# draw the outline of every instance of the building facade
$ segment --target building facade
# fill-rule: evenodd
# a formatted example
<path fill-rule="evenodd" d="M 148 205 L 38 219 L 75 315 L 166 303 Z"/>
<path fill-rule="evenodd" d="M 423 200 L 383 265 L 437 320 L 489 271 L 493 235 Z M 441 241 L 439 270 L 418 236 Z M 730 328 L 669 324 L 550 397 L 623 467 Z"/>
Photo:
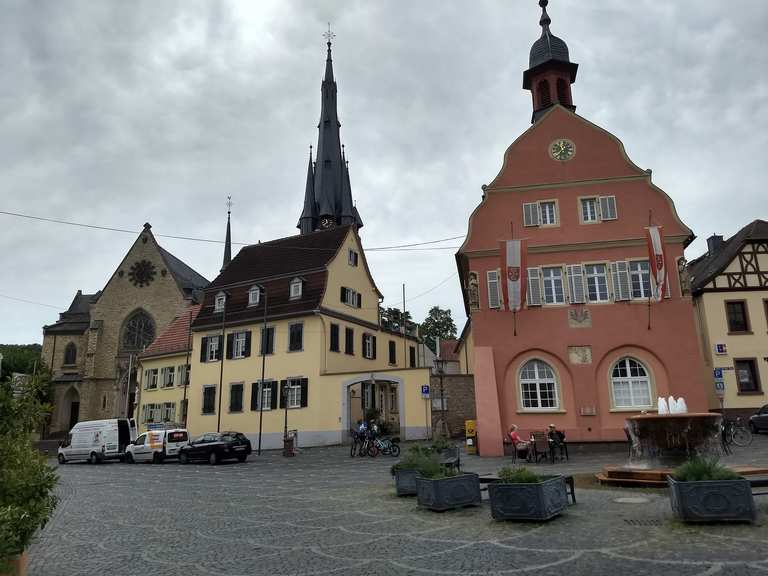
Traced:
<path fill-rule="evenodd" d="M 66 433 L 77 421 L 133 415 L 138 377 L 138 356 L 195 296 L 196 292 L 208 284 L 207 280 L 156 243 L 150 224 L 146 225 L 102 290 L 93 294 L 77 293 L 68 310 L 62 313 L 56 323 L 44 327 L 42 358 L 52 370 L 54 409 L 49 430 L 53 435 Z"/>
<path fill-rule="evenodd" d="M 554 424 L 572 441 L 609 441 L 625 439 L 623 427 L 626 416 L 656 409 L 656 396 L 684 396 L 691 411 L 704 411 L 708 407 L 704 386 L 705 373 L 698 343 L 690 294 L 682 289 L 676 266 L 694 235 L 678 216 L 671 198 L 651 181 L 650 171 L 642 170 L 628 158 L 621 142 L 612 134 L 576 114 L 571 89 L 577 70 L 564 41 L 552 34 L 544 0 L 541 20 L 542 36 L 533 45 L 523 85 L 532 92 L 533 125 L 506 150 L 500 172 L 484 189 L 483 200 L 470 217 L 468 234 L 456 257 L 471 327 L 462 338 L 474 345 L 470 356 L 459 346 L 460 357 L 472 358 L 480 451 L 484 455 L 501 455 L 503 434 L 514 423 L 525 433 Z M 527 298 L 517 313 L 505 309 L 501 285 L 506 279 L 499 241 L 522 239 Z M 668 277 L 667 297 L 656 303 L 657 286 L 651 276 L 646 235 L 650 225 L 662 227 Z"/>
<path fill-rule="evenodd" d="M 756 219 L 726 241 L 721 235 L 708 238 L 708 251 L 690 263 L 688 267 L 701 343 L 709 376 L 705 382 L 711 410 L 722 410 L 730 416 L 747 417 L 768 403 L 768 396 L 762 384 L 768 382 L 768 222 Z M 725 386 L 722 398 L 715 393 L 713 370 L 717 368 L 721 369 Z"/>

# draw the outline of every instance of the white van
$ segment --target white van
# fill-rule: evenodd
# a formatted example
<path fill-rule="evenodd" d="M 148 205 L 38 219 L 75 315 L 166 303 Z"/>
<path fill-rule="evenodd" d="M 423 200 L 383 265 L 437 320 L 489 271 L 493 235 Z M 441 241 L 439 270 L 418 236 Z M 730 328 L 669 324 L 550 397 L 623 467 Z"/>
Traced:
<path fill-rule="evenodd" d="M 160 463 L 167 458 L 178 458 L 180 448 L 189 443 L 188 430 L 179 428 L 163 429 L 151 430 L 138 436 L 126 449 L 125 456 L 125 461 L 129 463 L 150 461 L 154 463 Z"/>
<path fill-rule="evenodd" d="M 122 459 L 126 448 L 136 437 L 136 424 L 134 418 L 111 419 L 77 422 L 58 449 L 58 460 L 61 465 L 72 460 L 86 460 L 93 464 L 109 459 Z"/>

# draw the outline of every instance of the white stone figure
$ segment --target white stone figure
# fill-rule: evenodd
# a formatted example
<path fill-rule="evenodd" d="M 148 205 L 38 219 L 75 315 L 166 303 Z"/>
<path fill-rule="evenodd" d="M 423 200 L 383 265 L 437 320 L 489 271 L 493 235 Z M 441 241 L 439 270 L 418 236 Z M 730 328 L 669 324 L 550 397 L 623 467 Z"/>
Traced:
<path fill-rule="evenodd" d="M 674 413 L 676 402 L 674 398 L 674 396 L 670 395 L 667 400 L 669 413 L 671 414 Z"/>
<path fill-rule="evenodd" d="M 669 413 L 667 403 L 663 397 L 658 397 L 657 406 L 659 415 L 664 415 Z"/>
<path fill-rule="evenodd" d="M 680 409 L 680 413 L 686 413 L 688 412 L 687 405 L 683 397 L 678 398 L 678 406 Z"/>
<path fill-rule="evenodd" d="M 682 413 L 682 407 L 681 398 L 679 398 L 674 400 L 674 410 L 670 404 L 670 413 L 674 414 L 678 414 Z"/>

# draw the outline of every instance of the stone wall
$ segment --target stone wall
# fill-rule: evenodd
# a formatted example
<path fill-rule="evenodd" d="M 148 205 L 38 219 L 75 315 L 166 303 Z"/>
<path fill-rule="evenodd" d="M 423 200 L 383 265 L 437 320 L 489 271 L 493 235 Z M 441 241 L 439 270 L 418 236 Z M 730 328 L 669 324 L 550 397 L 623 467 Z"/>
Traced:
<path fill-rule="evenodd" d="M 442 377 L 442 388 L 444 393 L 445 413 L 445 421 L 450 436 L 463 436 L 465 421 L 476 418 L 474 385 L 474 379 L 472 375 L 447 374 Z M 441 410 L 441 385 L 439 376 L 432 376 L 430 383 L 430 393 L 432 404 L 432 426 L 435 434 L 441 433 L 443 414 Z"/>

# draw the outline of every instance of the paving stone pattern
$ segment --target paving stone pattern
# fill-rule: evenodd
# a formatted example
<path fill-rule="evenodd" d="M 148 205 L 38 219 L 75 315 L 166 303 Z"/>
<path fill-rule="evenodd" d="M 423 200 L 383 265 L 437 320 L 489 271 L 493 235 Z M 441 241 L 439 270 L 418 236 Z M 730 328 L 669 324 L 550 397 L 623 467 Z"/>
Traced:
<path fill-rule="evenodd" d="M 603 575 L 768 575 L 768 496 L 758 498 L 759 518 L 756 525 L 687 526 L 673 520 L 666 492 L 627 490 L 577 490 L 578 505 L 570 506 L 564 515 L 548 523 L 493 522 L 487 500 L 480 506 L 440 514 L 419 509 L 414 498 L 396 498 L 388 470 L 393 458 L 350 458 L 345 448 L 308 449 L 292 460 L 272 452 L 260 457 L 252 456 L 246 464 L 186 465 L 68 464 L 59 468 L 61 502 L 55 514 L 30 551 L 30 576 L 121 575 L 161 576 L 308 575 L 367 576 L 469 574 Z M 569 463 L 536 465 L 540 471 L 597 471 L 604 461 L 621 463 L 621 452 L 579 455 Z M 768 437 L 758 437 L 751 449 L 728 459 L 732 461 L 768 462 Z M 466 457 L 466 469 L 483 472 L 495 470 L 503 461 Z M 629 496 L 630 502 L 615 501 Z"/>

